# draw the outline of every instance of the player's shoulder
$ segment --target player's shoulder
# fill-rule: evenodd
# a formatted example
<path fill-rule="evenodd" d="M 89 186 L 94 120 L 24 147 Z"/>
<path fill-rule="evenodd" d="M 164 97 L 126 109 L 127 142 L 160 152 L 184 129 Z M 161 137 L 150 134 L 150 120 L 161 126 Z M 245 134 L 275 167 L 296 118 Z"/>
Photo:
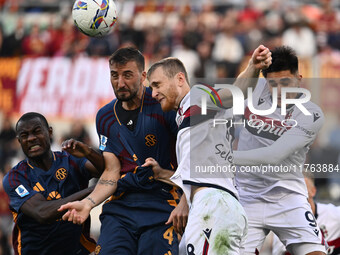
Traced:
<path fill-rule="evenodd" d="M 296 106 L 294 112 L 296 112 L 296 116 L 295 116 L 298 120 L 307 124 L 312 125 L 321 126 L 324 122 L 324 115 L 322 109 L 316 104 L 310 101 L 308 102 L 303 104 L 303 106 L 307 112 L 303 112 L 301 109 Z"/>
<path fill-rule="evenodd" d="M 9 186 L 10 187 L 16 187 L 17 185 L 17 181 L 20 176 L 27 176 L 27 171 L 29 167 L 27 160 L 22 160 L 9 171 L 4 177 L 3 182 L 5 189 Z"/>
<path fill-rule="evenodd" d="M 53 154 L 55 158 L 55 160 L 61 160 L 69 158 L 72 155 L 65 151 L 53 151 Z"/>
<path fill-rule="evenodd" d="M 143 106 L 143 110 L 144 114 L 145 112 L 149 113 L 152 112 L 156 112 L 154 111 L 161 113 L 163 112 L 161 108 L 161 106 L 157 100 L 152 97 L 152 89 L 149 87 L 145 87 L 145 92 L 143 95 L 143 103 L 142 108 Z"/>
<path fill-rule="evenodd" d="M 321 215 L 325 214 L 325 213 L 333 215 L 336 217 L 339 217 L 340 213 L 340 206 L 336 206 L 336 205 L 330 203 L 326 204 L 322 203 L 316 203 L 317 205 L 318 214 Z"/>
<path fill-rule="evenodd" d="M 191 106 L 196 105 L 201 107 L 202 101 L 202 97 L 205 96 L 208 100 L 208 102 L 212 101 L 212 104 L 217 105 L 215 104 L 219 103 L 219 98 L 218 89 L 215 88 L 210 85 L 206 84 L 196 84 L 191 87 L 190 91 L 184 99 L 187 99 L 185 103 L 186 105 L 190 105 Z"/>
<path fill-rule="evenodd" d="M 74 167 L 77 167 L 78 163 L 79 162 L 83 160 L 85 158 L 80 158 L 76 157 L 65 151 L 55 151 L 53 152 L 56 162 L 57 160 L 57 164 L 69 164 Z"/>
<path fill-rule="evenodd" d="M 28 166 L 29 168 L 29 162 L 28 164 L 27 159 L 21 161 L 10 170 L 9 173 L 14 173 L 12 172 L 18 173 L 27 171 Z"/>
<path fill-rule="evenodd" d="M 114 99 L 109 103 L 100 108 L 97 113 L 96 118 L 96 123 L 97 131 L 102 132 L 103 132 L 108 129 L 108 125 L 110 126 L 116 120 L 116 116 L 114 110 L 114 106 L 117 101 L 117 99 Z"/>
<path fill-rule="evenodd" d="M 115 99 L 113 100 L 102 107 L 98 110 L 96 118 L 97 118 L 97 119 L 101 117 L 110 114 L 108 113 L 113 113 L 113 107 L 117 100 L 118 99 Z"/>

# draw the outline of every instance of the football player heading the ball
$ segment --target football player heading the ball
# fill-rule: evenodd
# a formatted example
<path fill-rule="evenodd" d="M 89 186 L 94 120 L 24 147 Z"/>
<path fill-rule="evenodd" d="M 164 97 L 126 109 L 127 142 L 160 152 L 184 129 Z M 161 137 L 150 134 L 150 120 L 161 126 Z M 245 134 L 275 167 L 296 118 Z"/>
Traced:
<path fill-rule="evenodd" d="M 178 195 L 174 186 L 154 180 L 152 168 L 141 166 L 148 157 L 154 157 L 162 167 L 169 169 L 176 168 L 175 142 L 177 131 L 177 126 L 175 120 L 175 112 L 163 112 L 161 106 L 152 96 L 151 88 L 143 86 L 146 77 L 144 56 L 136 48 L 119 48 L 109 59 L 111 82 L 116 98 L 99 110 L 96 117 L 97 132 L 100 139 L 100 145 L 105 161 L 105 169 L 93 192 L 85 199 L 63 205 L 61 209 L 69 210 L 62 218 L 80 224 L 88 217 L 92 208 L 98 205 L 111 196 L 110 200 L 104 204 L 101 216 L 101 230 L 96 251 L 103 255 L 108 254 L 140 255 L 149 254 L 178 254 L 178 241 L 176 232 L 181 234 L 184 230 L 188 210 L 184 195 L 178 205 Z"/>

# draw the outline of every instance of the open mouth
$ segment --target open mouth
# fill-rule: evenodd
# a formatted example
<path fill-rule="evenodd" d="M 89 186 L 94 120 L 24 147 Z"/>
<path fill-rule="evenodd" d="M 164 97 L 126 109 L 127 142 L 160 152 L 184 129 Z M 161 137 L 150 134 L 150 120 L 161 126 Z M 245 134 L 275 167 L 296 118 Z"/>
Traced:
<path fill-rule="evenodd" d="M 35 145 L 30 147 L 29 146 L 29 151 L 32 152 L 38 151 L 41 147 L 40 145 Z"/>

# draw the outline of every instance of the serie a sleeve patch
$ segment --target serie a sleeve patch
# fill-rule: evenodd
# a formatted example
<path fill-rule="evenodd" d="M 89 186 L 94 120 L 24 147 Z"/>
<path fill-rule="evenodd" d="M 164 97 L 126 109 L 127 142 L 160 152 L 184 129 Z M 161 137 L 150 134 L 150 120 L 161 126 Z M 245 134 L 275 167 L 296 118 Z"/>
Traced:
<path fill-rule="evenodd" d="M 29 195 L 29 193 L 25 187 L 22 185 L 22 184 L 18 186 L 15 190 L 17 194 L 21 197 L 25 197 L 25 196 Z"/>

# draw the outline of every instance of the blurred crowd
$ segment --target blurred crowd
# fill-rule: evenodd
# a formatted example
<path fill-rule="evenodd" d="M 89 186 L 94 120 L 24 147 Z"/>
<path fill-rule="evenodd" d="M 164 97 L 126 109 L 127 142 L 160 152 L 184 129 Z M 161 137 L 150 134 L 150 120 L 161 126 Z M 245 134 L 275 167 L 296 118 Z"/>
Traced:
<path fill-rule="evenodd" d="M 80 55 L 99 56 L 107 56 L 123 45 L 134 45 L 144 53 L 151 63 L 167 56 L 180 56 L 184 63 L 190 63 L 188 72 L 190 77 L 207 77 L 212 74 L 216 77 L 236 77 L 241 61 L 260 43 L 271 48 L 283 44 L 292 46 L 301 58 L 311 58 L 318 55 L 339 55 L 340 45 L 340 9 L 336 2 L 330 0 L 306 1 L 298 1 L 294 4 L 290 1 L 282 1 L 276 0 L 264 1 L 245 0 L 242 5 L 234 5 L 227 1 L 218 4 L 211 1 L 204 1 L 200 4 L 184 4 L 177 1 L 147 1 L 140 3 L 136 1 L 117 1 L 118 11 L 118 21 L 112 34 L 102 39 L 90 38 L 82 34 L 75 28 L 71 15 L 72 3 L 66 8 L 54 12 L 44 13 L 41 8 L 29 9 L 22 13 L 17 9 L 11 13 L 11 5 L 3 5 L 2 29 L 0 29 L 0 56 L 27 56 L 31 57 L 46 56 L 67 56 L 71 57 Z"/>

